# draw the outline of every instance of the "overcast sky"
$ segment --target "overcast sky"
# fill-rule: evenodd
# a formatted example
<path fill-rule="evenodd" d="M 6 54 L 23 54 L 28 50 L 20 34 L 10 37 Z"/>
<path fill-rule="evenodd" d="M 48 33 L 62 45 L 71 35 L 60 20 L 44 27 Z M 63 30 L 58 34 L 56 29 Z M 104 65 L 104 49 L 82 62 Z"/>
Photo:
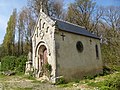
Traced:
<path fill-rule="evenodd" d="M 14 8 L 17 8 L 17 13 L 22 7 L 27 5 L 27 0 L 0 0 L 0 44 L 1 44 L 4 38 L 4 37 L 6 30 L 7 23 L 9 19 L 10 15 L 11 15 Z M 120 0 L 95 0 L 93 1 L 97 1 L 97 5 L 109 6 L 110 5 L 120 6 Z M 73 2 L 75 0 L 65 0 L 65 3 L 67 3 L 66 6 L 69 2 Z"/>

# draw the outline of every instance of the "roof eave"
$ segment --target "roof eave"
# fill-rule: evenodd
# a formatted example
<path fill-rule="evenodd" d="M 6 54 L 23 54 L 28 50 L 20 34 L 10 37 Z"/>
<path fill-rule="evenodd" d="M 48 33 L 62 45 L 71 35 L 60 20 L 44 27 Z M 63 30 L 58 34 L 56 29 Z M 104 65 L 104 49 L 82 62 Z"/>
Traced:
<path fill-rule="evenodd" d="M 62 31 L 67 32 L 78 35 L 82 35 L 83 36 L 92 38 L 96 39 L 101 40 L 100 38 L 96 36 L 96 37 L 86 35 L 78 33 L 67 31 L 63 30 L 58 27 L 57 28 Z"/>

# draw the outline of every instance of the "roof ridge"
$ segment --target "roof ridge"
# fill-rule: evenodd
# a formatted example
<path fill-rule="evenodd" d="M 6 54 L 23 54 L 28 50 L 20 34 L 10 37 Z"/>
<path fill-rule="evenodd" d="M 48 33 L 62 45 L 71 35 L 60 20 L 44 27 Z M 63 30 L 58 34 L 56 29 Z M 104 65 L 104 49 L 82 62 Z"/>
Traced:
<path fill-rule="evenodd" d="M 52 19 L 58 20 L 72 25 L 85 29 L 85 27 L 72 23 L 68 21 L 62 19 L 54 18 L 52 16 Z"/>

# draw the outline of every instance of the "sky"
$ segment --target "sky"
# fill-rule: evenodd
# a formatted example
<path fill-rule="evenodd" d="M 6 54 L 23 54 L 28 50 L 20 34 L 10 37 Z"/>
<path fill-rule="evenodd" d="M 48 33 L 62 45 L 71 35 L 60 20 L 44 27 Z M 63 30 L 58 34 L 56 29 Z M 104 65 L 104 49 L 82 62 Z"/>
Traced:
<path fill-rule="evenodd" d="M 1 44 L 4 38 L 6 30 L 8 19 L 9 21 L 9 18 L 12 13 L 14 8 L 18 8 L 17 9 L 18 12 L 23 6 L 27 5 L 27 0 L 0 0 L 0 44 Z"/>
<path fill-rule="evenodd" d="M 113 5 L 116 6 L 120 6 L 120 0 L 93 0 L 97 2 L 97 5 L 105 6 L 109 6 Z"/>
<path fill-rule="evenodd" d="M 0 44 L 1 44 L 4 38 L 5 33 L 6 31 L 7 23 L 11 14 L 12 14 L 13 9 L 16 8 L 17 10 L 17 12 L 19 12 L 21 8 L 27 5 L 27 0 L 0 0 Z M 116 6 L 120 6 L 120 0 L 93 0 L 97 2 L 97 5 L 107 6 L 112 5 Z M 74 0 L 65 0 L 66 5 L 65 3 L 66 7 L 70 2 L 74 2 Z"/>

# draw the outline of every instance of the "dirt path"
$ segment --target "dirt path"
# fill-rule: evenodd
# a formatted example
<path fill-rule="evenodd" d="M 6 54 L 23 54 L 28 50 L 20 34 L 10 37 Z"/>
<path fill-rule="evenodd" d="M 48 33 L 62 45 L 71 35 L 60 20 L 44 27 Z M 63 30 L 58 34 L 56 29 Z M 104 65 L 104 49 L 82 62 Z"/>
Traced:
<path fill-rule="evenodd" d="M 16 76 L 0 76 L 0 90 L 99 90 L 97 89 L 89 86 L 84 83 L 79 83 L 71 82 L 67 84 L 59 85 L 53 85 L 49 83 L 41 83 L 40 81 L 36 80 L 33 79 L 33 80 L 28 79 L 28 76 L 27 78 L 23 76 L 18 76 L 14 75 Z"/>
<path fill-rule="evenodd" d="M 22 77 L 18 76 L 6 76 L 4 77 L 0 77 L 0 90 L 81 90 L 79 89 L 75 89 L 70 87 L 69 89 L 69 87 L 65 88 L 61 87 L 63 88 L 57 87 L 59 86 L 52 85 L 48 83 L 42 83 L 39 81 L 26 79 Z"/>

